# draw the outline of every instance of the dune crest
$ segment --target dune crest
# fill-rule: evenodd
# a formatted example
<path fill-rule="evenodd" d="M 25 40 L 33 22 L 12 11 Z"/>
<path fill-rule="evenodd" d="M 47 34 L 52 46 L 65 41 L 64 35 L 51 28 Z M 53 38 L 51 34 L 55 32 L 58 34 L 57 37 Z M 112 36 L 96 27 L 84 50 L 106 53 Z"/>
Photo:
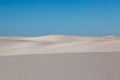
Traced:
<path fill-rule="evenodd" d="M 77 36 L 60 35 L 51 35 L 49 36 L 33 37 L 0 37 L 0 55 L 13 55 L 30 54 L 46 54 L 53 53 L 51 54 L 56 53 L 56 54 L 59 53 L 66 53 L 77 52 L 75 53 L 82 52 L 120 52 L 120 37 L 112 36 L 95 37 L 91 37 Z"/>

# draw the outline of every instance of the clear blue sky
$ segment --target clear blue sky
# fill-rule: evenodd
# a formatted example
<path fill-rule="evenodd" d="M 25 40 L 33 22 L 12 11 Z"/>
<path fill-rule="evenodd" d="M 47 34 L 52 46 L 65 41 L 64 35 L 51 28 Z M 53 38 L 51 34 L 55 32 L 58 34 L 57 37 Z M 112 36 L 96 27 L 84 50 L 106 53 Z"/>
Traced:
<path fill-rule="evenodd" d="M 73 35 L 92 36 L 96 36 L 111 35 L 115 35 L 120 36 L 120 0 L 0 0 L 0 36 L 36 36 L 58 34 L 63 35 L 61 34 L 69 35 Z"/>

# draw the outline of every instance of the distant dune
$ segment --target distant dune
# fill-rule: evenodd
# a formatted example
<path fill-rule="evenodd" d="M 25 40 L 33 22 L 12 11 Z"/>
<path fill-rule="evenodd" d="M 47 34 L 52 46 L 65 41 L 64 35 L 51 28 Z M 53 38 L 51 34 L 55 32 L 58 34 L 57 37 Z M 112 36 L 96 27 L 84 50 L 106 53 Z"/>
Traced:
<path fill-rule="evenodd" d="M 34 37 L 3 37 L 5 36 L 0 37 L 0 55 L 13 55 L 30 54 L 48 54 L 53 53 L 51 54 L 66 53 L 71 53 L 88 52 L 119 52 L 120 50 L 120 37 L 112 36 L 95 37 L 91 37 L 77 36 L 60 35 L 52 35 L 48 36 Z"/>

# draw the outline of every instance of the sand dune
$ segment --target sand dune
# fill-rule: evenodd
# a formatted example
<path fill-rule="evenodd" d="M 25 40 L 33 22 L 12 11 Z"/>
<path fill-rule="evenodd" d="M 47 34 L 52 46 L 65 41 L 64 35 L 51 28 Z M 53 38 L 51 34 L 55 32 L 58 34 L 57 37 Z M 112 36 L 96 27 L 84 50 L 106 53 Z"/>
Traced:
<path fill-rule="evenodd" d="M 112 36 L 95 37 L 89 37 L 75 36 L 59 35 L 52 35 L 48 36 L 34 37 L 0 37 L 0 55 L 13 55 L 30 54 L 48 54 L 53 53 L 51 54 L 56 53 L 54 54 L 61 53 L 68 53 L 72 52 L 70 53 L 87 52 L 119 52 L 120 50 L 120 37 Z"/>
<path fill-rule="evenodd" d="M 97 37 L 87 37 L 75 36 L 51 35 L 51 36 L 31 37 L 0 37 L 0 80 L 120 80 L 120 37 L 111 36 Z"/>

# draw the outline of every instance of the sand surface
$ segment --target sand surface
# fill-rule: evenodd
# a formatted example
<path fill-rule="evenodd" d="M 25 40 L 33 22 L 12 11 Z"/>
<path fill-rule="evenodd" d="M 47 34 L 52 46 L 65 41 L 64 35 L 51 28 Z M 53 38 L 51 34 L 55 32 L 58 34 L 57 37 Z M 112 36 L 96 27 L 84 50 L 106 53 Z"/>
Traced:
<path fill-rule="evenodd" d="M 112 36 L 95 37 L 89 37 L 75 36 L 55 35 L 51 35 L 49 36 L 32 37 L 0 37 L 0 56 L 5 55 L 17 55 L 34 54 L 51 54 L 55 53 L 53 54 L 64 53 L 70 53 L 68 52 L 72 53 L 87 52 L 119 52 L 120 50 L 120 37 Z"/>
<path fill-rule="evenodd" d="M 120 37 L 111 36 L 95 37 L 87 37 L 75 36 L 51 35 L 51 36 L 31 37 L 0 37 L 0 80 L 120 80 Z"/>
<path fill-rule="evenodd" d="M 120 54 L 119 52 L 113 53 L 104 52 L 100 53 L 101 52 L 97 52 L 93 53 L 80 53 L 62 54 L 41 54 L 27 55 L 23 55 L 5 56 L 0 56 L 0 80 L 120 80 Z"/>

